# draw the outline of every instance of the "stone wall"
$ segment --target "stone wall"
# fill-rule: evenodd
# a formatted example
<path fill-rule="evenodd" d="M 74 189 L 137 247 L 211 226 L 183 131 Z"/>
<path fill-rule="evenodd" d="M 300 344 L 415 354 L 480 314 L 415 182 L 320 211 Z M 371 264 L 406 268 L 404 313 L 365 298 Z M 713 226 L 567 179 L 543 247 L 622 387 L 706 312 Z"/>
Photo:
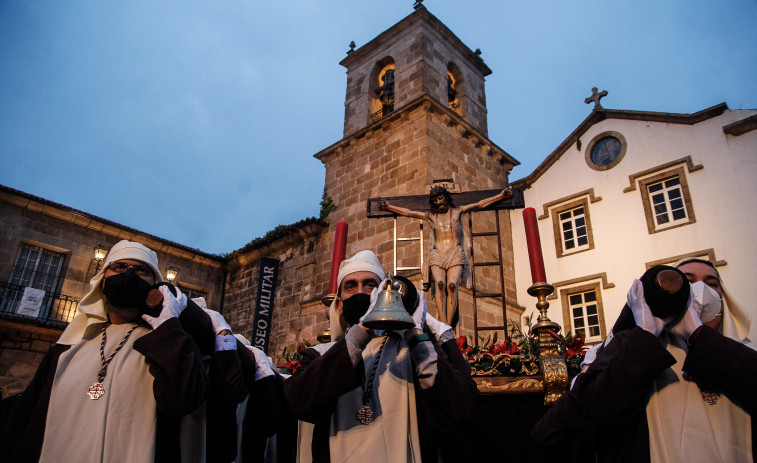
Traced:
<path fill-rule="evenodd" d="M 265 244 L 257 244 L 249 248 L 236 251 L 229 256 L 228 273 L 223 313 L 233 330 L 253 341 L 253 325 L 261 257 L 268 257 L 279 261 L 268 355 L 277 360 L 286 344 L 293 349 L 302 338 L 314 343 L 317 333 L 327 328 L 326 313 L 319 300 L 320 293 L 316 292 L 317 271 L 316 259 L 324 230 L 325 223 L 314 219 L 310 219 L 289 227 L 287 234 L 283 237 Z"/>

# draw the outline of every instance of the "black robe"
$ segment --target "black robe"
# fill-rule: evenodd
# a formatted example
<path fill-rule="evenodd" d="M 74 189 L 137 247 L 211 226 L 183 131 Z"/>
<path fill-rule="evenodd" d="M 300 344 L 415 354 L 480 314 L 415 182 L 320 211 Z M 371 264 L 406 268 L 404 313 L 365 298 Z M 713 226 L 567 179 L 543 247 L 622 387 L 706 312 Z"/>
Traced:
<path fill-rule="evenodd" d="M 654 380 L 676 361 L 674 357 L 649 333 L 638 327 L 617 333 L 607 347 L 601 350 L 589 369 L 578 377 L 572 389 L 560 398 L 532 430 L 532 438 L 539 444 L 552 449 L 563 449 L 570 461 L 629 462 L 650 462 L 649 433 L 646 414 L 646 408 Z M 757 408 L 757 351 L 724 336 L 707 326 L 703 326 L 696 339 L 690 344 L 683 369 L 702 390 L 722 393 L 752 416 Z M 753 459 L 757 462 L 757 447 L 752 446 Z M 755 429 L 752 425 L 752 441 L 755 442 Z"/>
<path fill-rule="evenodd" d="M 463 426 L 472 413 L 478 392 L 477 387 L 470 374 L 470 366 L 463 358 L 454 339 L 446 342 L 440 346 L 430 334 L 437 356 L 437 374 L 434 385 L 427 389 L 422 389 L 414 377 L 419 434 L 423 461 L 436 461 L 440 452 L 445 461 L 466 461 L 470 456 L 470 448 L 464 435 Z M 314 463 L 330 462 L 328 435 L 331 417 L 340 396 L 363 385 L 365 380 L 363 360 L 353 367 L 344 338 L 337 342 L 323 355 L 311 348 L 304 351 L 300 367 L 294 375 L 284 382 L 284 394 L 288 407 L 297 418 L 313 423 L 312 457 Z"/>
<path fill-rule="evenodd" d="M 177 318 L 166 321 L 156 329 L 135 341 L 134 348 L 144 356 L 149 365 L 149 372 L 154 378 L 153 391 L 157 409 L 158 422 L 156 436 L 155 461 L 165 462 L 178 461 L 179 455 L 175 453 L 178 443 L 172 440 L 179 434 L 172 426 L 179 421 L 175 418 L 189 413 L 198 407 L 205 399 L 207 384 L 207 377 L 201 364 L 199 351 L 196 344 L 182 329 Z M 60 355 L 72 346 L 56 344 L 45 355 L 32 381 L 6 417 L 0 437 L 0 448 L 4 458 L 11 462 L 36 462 L 39 458 L 44 437 L 47 413 L 54 379 Z"/>

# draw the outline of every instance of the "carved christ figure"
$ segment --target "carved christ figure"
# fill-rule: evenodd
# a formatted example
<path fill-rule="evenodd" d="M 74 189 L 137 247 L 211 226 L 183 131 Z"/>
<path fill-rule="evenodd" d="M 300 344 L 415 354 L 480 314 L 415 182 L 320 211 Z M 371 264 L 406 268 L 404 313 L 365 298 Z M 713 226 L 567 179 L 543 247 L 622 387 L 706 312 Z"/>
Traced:
<path fill-rule="evenodd" d="M 436 289 L 434 298 L 436 303 L 438 316 L 440 320 L 450 325 L 457 309 L 458 299 L 458 289 L 464 270 L 468 264 L 462 241 L 463 232 L 461 218 L 464 213 L 483 209 L 501 200 L 512 196 L 511 189 L 504 189 L 496 195 L 478 202 L 459 207 L 454 205 L 451 195 L 444 187 L 434 186 L 429 193 L 430 210 L 418 211 L 392 205 L 385 200 L 380 202 L 380 209 L 404 216 L 426 220 L 431 223 L 431 245 L 427 253 L 426 263 L 435 282 Z"/>

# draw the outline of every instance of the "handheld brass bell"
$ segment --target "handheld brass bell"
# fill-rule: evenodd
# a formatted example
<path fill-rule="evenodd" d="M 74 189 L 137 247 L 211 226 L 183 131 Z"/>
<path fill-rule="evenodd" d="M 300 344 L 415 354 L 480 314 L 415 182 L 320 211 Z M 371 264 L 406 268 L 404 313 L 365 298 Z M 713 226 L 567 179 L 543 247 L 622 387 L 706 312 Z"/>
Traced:
<path fill-rule="evenodd" d="M 401 293 L 395 287 L 395 279 L 389 273 L 384 290 L 379 292 L 374 308 L 365 318 L 362 322 L 363 325 L 371 329 L 390 330 L 403 330 L 413 327 L 415 323 L 412 318 L 403 305 Z"/>

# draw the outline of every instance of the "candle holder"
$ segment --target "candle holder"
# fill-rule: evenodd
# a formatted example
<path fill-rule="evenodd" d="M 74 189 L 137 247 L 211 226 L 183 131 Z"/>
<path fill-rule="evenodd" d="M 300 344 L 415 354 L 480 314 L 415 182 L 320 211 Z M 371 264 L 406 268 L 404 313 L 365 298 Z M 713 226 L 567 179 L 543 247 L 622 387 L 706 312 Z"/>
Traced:
<path fill-rule="evenodd" d="M 558 347 L 558 333 L 561 329 L 560 325 L 550 320 L 547 315 L 549 304 L 546 299 L 554 290 L 554 286 L 545 282 L 537 282 L 528 288 L 527 292 L 538 299 L 536 306 L 540 313 L 537 322 L 531 329 L 537 336 L 539 348 L 539 363 L 544 379 L 545 405 L 553 405 L 555 401 L 567 391 L 568 385 L 568 372 L 565 360 Z"/>
<path fill-rule="evenodd" d="M 322 297 L 321 301 L 323 305 L 327 308 L 331 308 L 330 307 L 336 297 L 336 293 L 331 293 L 333 294 L 328 294 Z"/>
<path fill-rule="evenodd" d="M 331 334 L 330 327 L 325 330 L 317 334 L 316 338 L 319 343 L 327 343 L 331 341 Z M 322 304 L 328 309 L 336 298 L 336 294 L 328 294 L 323 296 L 321 300 Z M 331 317 L 327 309 L 326 319 L 329 321 Z"/>

